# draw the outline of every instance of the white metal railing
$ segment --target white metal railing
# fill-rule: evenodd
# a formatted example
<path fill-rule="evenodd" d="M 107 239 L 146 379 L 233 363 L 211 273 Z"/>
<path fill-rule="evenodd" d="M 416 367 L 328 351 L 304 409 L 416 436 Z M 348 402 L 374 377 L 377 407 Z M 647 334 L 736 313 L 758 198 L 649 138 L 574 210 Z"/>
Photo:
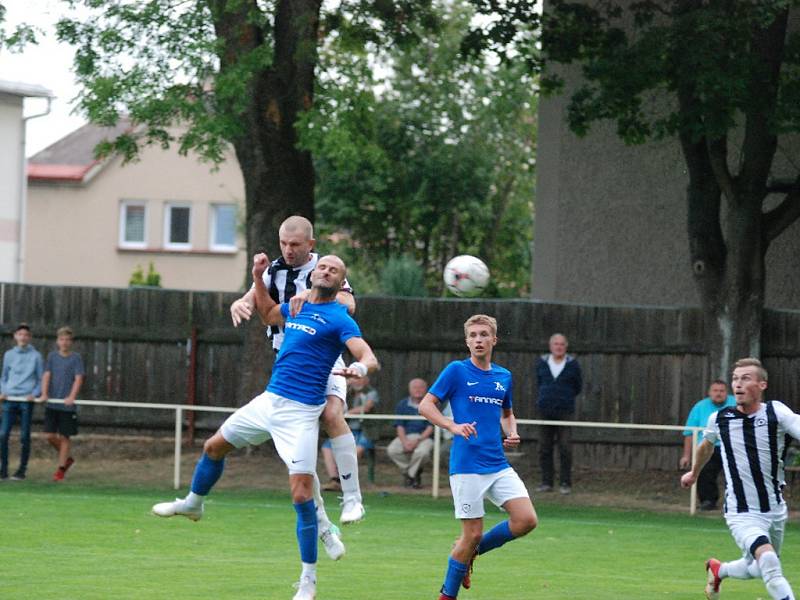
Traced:
<path fill-rule="evenodd" d="M 174 404 L 89 400 L 77 399 L 74 404 L 82 406 L 96 406 L 126 408 L 140 408 L 160 410 L 170 410 L 175 412 L 174 437 L 174 456 L 173 485 L 176 490 L 181 486 L 181 468 L 183 415 L 184 411 L 228 413 L 234 413 L 238 408 L 180 404 Z M 574 421 L 553 421 L 533 419 L 516 419 L 517 425 L 542 425 L 662 431 L 693 431 L 692 440 L 692 465 L 696 459 L 698 433 L 702 431 L 704 427 L 693 427 L 661 425 Z M 432 497 L 439 498 L 442 430 L 438 427 L 434 427 L 434 446 L 432 460 Z M 388 421 L 403 420 L 425 420 L 423 416 L 413 415 L 374 414 L 345 415 L 347 419 Z M 696 482 L 692 487 L 690 493 L 689 511 L 693 516 L 696 512 Z M 7 400 L 28 402 L 26 397 L 8 397 Z M 64 403 L 63 399 L 47 399 L 52 403 Z"/>

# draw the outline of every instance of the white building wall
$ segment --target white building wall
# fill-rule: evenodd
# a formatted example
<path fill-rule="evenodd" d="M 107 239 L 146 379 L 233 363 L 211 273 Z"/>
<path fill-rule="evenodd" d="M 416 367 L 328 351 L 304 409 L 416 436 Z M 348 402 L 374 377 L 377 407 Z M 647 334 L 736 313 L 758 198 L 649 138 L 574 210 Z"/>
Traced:
<path fill-rule="evenodd" d="M 23 97 L 0 93 L 0 281 L 14 282 L 18 280 L 19 232 L 21 181 L 23 154 Z"/>

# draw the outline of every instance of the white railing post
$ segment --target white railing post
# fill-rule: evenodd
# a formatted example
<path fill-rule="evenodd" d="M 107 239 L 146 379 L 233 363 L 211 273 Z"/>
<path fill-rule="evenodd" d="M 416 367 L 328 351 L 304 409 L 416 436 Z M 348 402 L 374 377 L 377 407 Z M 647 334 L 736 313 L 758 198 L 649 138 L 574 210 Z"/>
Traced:
<path fill-rule="evenodd" d="M 439 498 L 440 461 L 441 451 L 441 428 L 434 426 L 434 442 L 433 455 L 432 478 L 432 498 Z"/>
<path fill-rule="evenodd" d="M 181 463 L 182 426 L 182 417 L 183 409 L 179 407 L 175 409 L 175 430 L 174 453 L 174 477 L 173 481 L 174 489 L 178 490 L 180 487 Z"/>
<path fill-rule="evenodd" d="M 691 487 L 690 492 L 690 515 L 696 515 L 697 495 L 697 481 L 695 481 Z M 697 443 L 698 431 L 692 429 L 692 441 L 691 460 L 690 467 L 693 468 L 697 459 L 696 455 L 697 451 Z"/>

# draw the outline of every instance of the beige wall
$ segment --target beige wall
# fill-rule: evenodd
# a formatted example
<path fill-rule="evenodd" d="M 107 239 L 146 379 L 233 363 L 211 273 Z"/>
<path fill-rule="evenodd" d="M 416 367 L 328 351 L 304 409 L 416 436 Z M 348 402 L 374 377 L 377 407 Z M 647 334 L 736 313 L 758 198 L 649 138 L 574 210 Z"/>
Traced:
<path fill-rule="evenodd" d="M 236 203 L 239 207 L 239 220 L 244 216 L 244 189 L 240 168 L 233 157 L 215 172 L 192 156 L 182 157 L 175 152 L 152 147 L 144 150 L 140 161 L 123 166 L 120 159 L 114 159 L 84 185 L 54 185 L 31 182 L 28 194 L 28 215 L 27 258 L 24 271 L 26 283 L 125 287 L 138 264 L 146 271 L 150 261 L 161 275 L 162 287 L 178 289 L 236 291 L 243 286 L 246 267 L 243 238 L 237 233 L 239 250 L 232 252 L 213 252 L 209 250 L 209 220 L 213 203 Z M 144 251 L 119 248 L 121 204 L 124 200 L 145 201 L 147 208 L 147 247 Z M 169 251 L 164 248 L 165 207 L 170 202 L 191 204 L 191 251 Z"/>

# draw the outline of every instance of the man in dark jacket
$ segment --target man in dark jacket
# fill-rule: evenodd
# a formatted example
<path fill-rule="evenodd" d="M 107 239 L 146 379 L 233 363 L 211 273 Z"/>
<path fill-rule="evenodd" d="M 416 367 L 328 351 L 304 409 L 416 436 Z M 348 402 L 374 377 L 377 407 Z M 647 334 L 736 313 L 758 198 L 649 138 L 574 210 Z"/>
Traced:
<path fill-rule="evenodd" d="M 575 358 L 566 354 L 568 343 L 564 335 L 557 333 L 551 336 L 549 342 L 550 353 L 540 357 L 536 367 L 538 390 L 537 408 L 542 419 L 569 421 L 574 419 L 575 411 L 575 399 L 582 389 L 582 376 L 579 363 Z M 541 474 L 541 483 L 535 491 L 542 492 L 552 491 L 554 480 L 554 446 L 558 443 L 560 460 L 560 492 L 565 495 L 571 492 L 571 466 L 572 461 L 570 428 L 565 426 L 550 425 L 542 426 L 539 443 Z"/>

